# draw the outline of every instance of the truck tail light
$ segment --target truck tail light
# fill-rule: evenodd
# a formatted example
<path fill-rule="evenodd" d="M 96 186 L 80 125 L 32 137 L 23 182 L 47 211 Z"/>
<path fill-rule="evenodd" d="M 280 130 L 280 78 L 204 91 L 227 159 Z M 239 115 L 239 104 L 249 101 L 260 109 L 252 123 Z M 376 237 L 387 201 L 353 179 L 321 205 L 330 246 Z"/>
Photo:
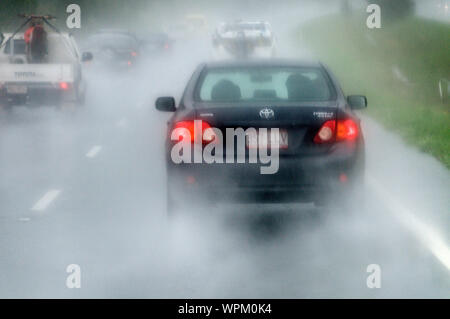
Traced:
<path fill-rule="evenodd" d="M 71 85 L 67 82 L 59 82 L 59 88 L 64 91 L 65 91 L 69 90 L 70 86 Z"/>

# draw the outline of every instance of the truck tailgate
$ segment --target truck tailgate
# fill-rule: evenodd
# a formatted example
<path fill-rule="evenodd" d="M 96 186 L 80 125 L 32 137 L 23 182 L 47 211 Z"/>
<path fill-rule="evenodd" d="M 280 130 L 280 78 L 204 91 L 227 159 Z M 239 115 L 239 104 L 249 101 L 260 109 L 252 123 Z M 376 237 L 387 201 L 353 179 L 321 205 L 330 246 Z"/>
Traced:
<path fill-rule="evenodd" d="M 0 64 L 0 82 L 41 82 L 74 82 L 74 75 L 73 66 L 70 64 Z"/>

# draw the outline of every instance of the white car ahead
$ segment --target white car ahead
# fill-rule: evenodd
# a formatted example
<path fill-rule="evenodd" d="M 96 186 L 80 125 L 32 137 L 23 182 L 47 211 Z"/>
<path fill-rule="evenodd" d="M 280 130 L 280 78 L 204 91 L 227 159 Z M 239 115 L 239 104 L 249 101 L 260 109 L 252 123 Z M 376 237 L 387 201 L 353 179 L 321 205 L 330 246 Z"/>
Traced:
<path fill-rule="evenodd" d="M 222 23 L 216 30 L 213 36 L 213 46 L 215 49 L 217 58 L 224 58 L 228 57 L 235 58 L 270 58 L 275 56 L 276 52 L 276 40 L 269 23 L 264 21 L 249 22 L 247 21 L 237 21 L 239 22 L 227 23 Z"/>

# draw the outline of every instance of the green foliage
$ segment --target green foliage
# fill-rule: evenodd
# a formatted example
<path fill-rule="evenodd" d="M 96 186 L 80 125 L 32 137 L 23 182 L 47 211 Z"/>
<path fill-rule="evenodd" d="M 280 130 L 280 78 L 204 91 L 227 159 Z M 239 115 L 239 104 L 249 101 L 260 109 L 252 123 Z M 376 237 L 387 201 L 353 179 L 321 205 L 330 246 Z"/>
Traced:
<path fill-rule="evenodd" d="M 368 0 L 369 3 L 377 4 L 380 6 L 381 10 L 382 19 L 386 21 L 395 21 L 398 19 L 405 17 L 414 13 L 415 5 L 414 0 Z"/>
<path fill-rule="evenodd" d="M 18 19 L 17 14 L 21 13 L 30 12 L 34 12 L 37 7 L 37 1 L 33 0 L 0 0 L 0 31 L 11 31 L 7 29 L 16 27 L 14 23 L 17 23 Z"/>
<path fill-rule="evenodd" d="M 317 19 L 300 29 L 301 36 L 321 60 L 330 66 L 341 81 L 344 91 L 349 94 L 365 94 L 369 101 L 368 113 L 388 128 L 398 133 L 408 142 L 433 155 L 450 168 L 450 118 L 449 105 L 441 103 L 437 87 L 439 78 L 450 78 L 450 25 L 442 23 L 411 17 L 377 30 L 370 30 L 364 27 L 364 17 L 344 18 L 340 16 Z M 410 83 L 403 83 L 393 73 L 393 66 L 397 66 L 408 79 Z"/>

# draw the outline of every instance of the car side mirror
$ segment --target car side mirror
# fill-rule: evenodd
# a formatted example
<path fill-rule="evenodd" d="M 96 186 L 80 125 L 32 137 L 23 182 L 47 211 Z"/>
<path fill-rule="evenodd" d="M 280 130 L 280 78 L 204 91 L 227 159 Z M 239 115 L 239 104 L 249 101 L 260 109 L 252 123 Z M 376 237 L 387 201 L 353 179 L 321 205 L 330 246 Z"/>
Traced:
<path fill-rule="evenodd" d="M 82 55 L 82 59 L 81 57 L 82 62 L 87 62 L 92 60 L 93 58 L 93 54 L 90 52 L 83 52 Z"/>
<path fill-rule="evenodd" d="M 157 110 L 164 112 L 174 112 L 176 111 L 175 100 L 173 97 L 160 97 L 156 99 L 155 105 Z"/>
<path fill-rule="evenodd" d="M 367 104 L 367 99 L 365 96 L 359 95 L 351 95 L 347 97 L 347 101 L 351 109 L 355 109 L 353 110 L 359 109 L 363 109 L 367 107 L 368 103 Z"/>

